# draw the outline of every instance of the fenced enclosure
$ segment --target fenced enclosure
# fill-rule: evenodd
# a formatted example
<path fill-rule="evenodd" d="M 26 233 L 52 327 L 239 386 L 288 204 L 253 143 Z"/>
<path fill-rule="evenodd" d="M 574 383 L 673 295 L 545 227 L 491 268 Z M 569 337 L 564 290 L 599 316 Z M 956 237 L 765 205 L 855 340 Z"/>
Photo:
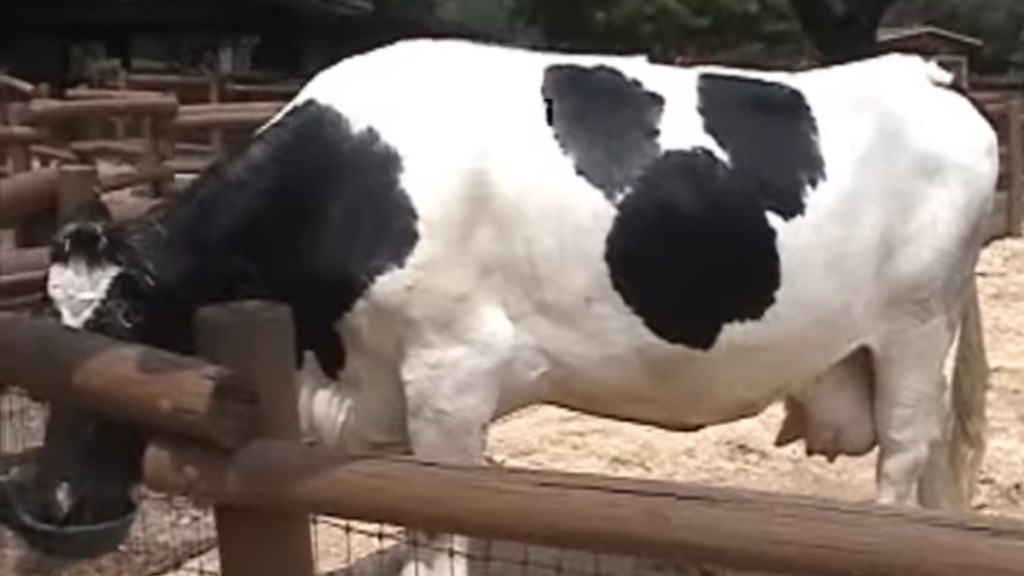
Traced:
<path fill-rule="evenodd" d="M 291 405 L 284 368 L 270 368 L 266 383 L 249 361 L 260 354 L 230 350 L 253 335 L 288 339 L 287 330 L 260 316 L 260 305 L 221 323 L 204 354 L 216 364 L 115 344 L 98 337 L 68 334 L 22 316 L 0 316 L 0 383 L 12 383 L 0 409 L 0 444 L 5 464 L 36 461 L 48 420 L 46 407 L 84 406 L 158 430 L 159 439 L 148 451 L 145 500 L 125 548 L 87 563 L 67 563 L 24 553 L 0 566 L 12 574 L 159 574 L 173 568 L 179 575 L 393 574 L 402 555 L 419 544 L 406 542 L 403 527 L 453 530 L 476 536 L 469 550 L 474 574 L 719 574 L 729 568 L 804 574 L 1016 574 L 1023 560 L 1024 532 L 1019 524 L 694 486 L 512 470 L 457 469 L 404 459 L 344 462 L 299 441 L 293 421 L 277 422 L 260 407 Z M 0 188 L 0 226 L 13 232 L 0 245 L 0 307 L 25 311 L 38 301 L 45 276 L 45 240 L 58 217 L 99 196 L 119 220 L 132 217 L 174 194 L 214 158 L 244 143 L 248 132 L 272 116 L 295 86 L 240 84 L 219 79 L 121 74 L 114 80 L 73 89 L 61 100 L 46 97 L 46 90 L 6 78 L 8 124 L 0 128 L 0 151 L 7 150 Z M 1021 97 L 1012 93 L 980 97 L 1000 128 L 1004 172 L 989 236 L 1019 235 L 1024 180 Z M 140 360 L 157 357 L 168 364 L 157 369 Z M 5 550 L 25 548 L 10 540 L 0 542 Z"/>
<path fill-rule="evenodd" d="M 295 392 L 290 376 L 290 331 L 287 312 L 273 305 L 240 303 L 202 310 L 197 331 L 203 354 L 224 366 L 62 329 L 49 323 L 8 313 L 0 317 L 0 379 L 24 384 L 30 393 L 60 406 L 84 406 L 156 431 L 157 437 L 145 454 L 145 480 L 150 489 L 213 503 L 218 533 L 220 573 L 228 575 L 310 574 L 313 570 L 309 515 L 324 514 L 350 521 L 466 533 L 483 540 L 471 546 L 469 555 L 532 573 L 534 563 L 555 573 L 601 573 L 605 564 L 617 574 L 690 569 L 696 564 L 793 574 L 1016 575 L 1024 552 L 1024 525 L 1015 522 L 859 505 L 749 491 L 585 475 L 490 468 L 463 468 L 399 458 L 342 461 L 319 447 L 302 444 L 286 398 Z M 490 539 L 608 555 L 584 556 L 521 548 L 518 560 L 481 544 Z M 383 570 L 389 559 L 378 556 L 366 561 Z M 393 535 L 382 528 L 375 539 L 383 545 Z M 360 571 L 373 565 L 355 563 Z M 922 556 L 923 544 L 933 552 Z"/>

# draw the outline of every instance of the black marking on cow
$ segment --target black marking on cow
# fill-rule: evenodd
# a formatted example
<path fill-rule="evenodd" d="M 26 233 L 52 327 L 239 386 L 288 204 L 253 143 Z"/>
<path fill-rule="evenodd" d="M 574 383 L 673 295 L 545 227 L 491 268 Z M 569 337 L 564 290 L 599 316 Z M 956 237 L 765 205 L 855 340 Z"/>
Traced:
<path fill-rule="evenodd" d="M 710 349 L 725 323 L 758 318 L 773 302 L 780 280 L 774 230 L 768 225 L 762 207 L 737 178 L 732 177 L 727 166 L 705 149 L 690 151 L 670 151 L 661 156 L 642 176 L 633 192 L 621 201 L 618 214 L 607 240 L 606 256 L 615 289 L 653 332 L 667 341 L 700 349 Z"/>
<path fill-rule="evenodd" d="M 573 159 L 577 173 L 602 192 L 613 203 L 660 153 L 658 141 L 659 125 L 665 102 L 663 97 L 647 90 L 637 80 L 628 78 L 622 72 L 607 66 L 584 67 L 578 65 L 563 64 L 550 66 L 545 70 L 541 92 L 546 104 L 546 120 L 564 152 Z"/>
<path fill-rule="evenodd" d="M 300 364 L 303 350 L 312 350 L 325 374 L 333 377 L 345 364 L 345 352 L 334 326 L 384 271 L 402 265 L 418 241 L 416 213 L 400 182 L 402 163 L 399 153 L 371 129 L 355 133 L 346 118 L 334 109 L 310 100 L 294 107 L 254 139 L 239 157 L 213 165 L 175 202 L 119 232 L 128 247 L 115 257 L 127 270 L 146 272 L 118 280 L 113 287 L 122 310 L 127 303 L 139 326 L 127 338 L 185 353 L 193 353 L 191 318 L 196 307 L 212 303 L 249 298 L 269 299 L 290 305 L 296 324 L 296 362 Z M 116 331 L 116 311 L 104 304 L 102 312 L 87 328 L 105 332 Z"/>
<path fill-rule="evenodd" d="M 804 192 L 825 178 L 824 163 L 818 146 L 816 123 L 802 94 L 789 87 L 758 80 L 703 73 L 698 80 L 699 108 L 706 130 L 730 156 L 727 164 L 705 148 L 664 151 L 636 180 L 631 192 L 618 205 L 619 211 L 607 239 L 605 256 L 615 290 L 653 333 L 668 342 L 702 350 L 712 348 L 726 324 L 759 319 L 771 306 L 782 280 L 775 231 L 768 222 L 766 210 L 788 220 L 804 213 Z"/>
<path fill-rule="evenodd" d="M 699 109 L 704 119 L 704 128 L 729 155 L 734 177 L 744 180 L 744 184 L 767 208 L 785 219 L 803 214 L 805 188 L 816 186 L 824 177 L 824 163 L 818 146 L 816 122 L 803 95 L 791 87 L 758 79 L 703 73 L 698 80 Z"/>

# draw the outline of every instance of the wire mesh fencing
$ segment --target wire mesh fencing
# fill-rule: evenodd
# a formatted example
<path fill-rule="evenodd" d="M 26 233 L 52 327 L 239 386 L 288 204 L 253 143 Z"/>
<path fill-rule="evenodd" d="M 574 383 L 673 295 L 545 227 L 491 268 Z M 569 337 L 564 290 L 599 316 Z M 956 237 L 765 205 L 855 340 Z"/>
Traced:
<path fill-rule="evenodd" d="M 409 529 L 388 525 L 349 521 L 325 516 L 317 516 L 311 521 L 316 571 L 318 576 L 395 576 L 401 573 L 405 560 L 413 556 L 427 558 L 425 552 L 437 552 L 449 560 L 458 559 L 465 561 L 469 576 L 735 576 L 739 574 L 707 566 L 684 565 L 670 561 L 530 545 L 516 542 L 469 538 L 468 547 L 442 546 L 434 547 L 410 536 Z M 167 576 L 219 576 L 217 550 L 211 551 L 188 562 Z M 422 573 L 422 576 L 446 576 L 433 573 Z M 418 571 L 403 576 L 417 576 Z"/>

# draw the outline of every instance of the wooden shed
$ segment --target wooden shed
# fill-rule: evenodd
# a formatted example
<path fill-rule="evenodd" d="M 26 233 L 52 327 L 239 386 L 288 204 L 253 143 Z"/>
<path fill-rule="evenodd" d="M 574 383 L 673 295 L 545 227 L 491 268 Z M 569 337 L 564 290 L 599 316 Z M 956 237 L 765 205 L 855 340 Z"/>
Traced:
<path fill-rule="evenodd" d="M 972 56 L 984 43 L 979 39 L 949 30 L 927 25 L 916 25 L 903 27 L 884 27 L 879 29 L 877 37 L 879 47 L 883 52 L 898 51 L 933 56 L 941 65 L 955 74 L 957 82 L 965 88 L 969 88 L 970 62 Z"/>
<path fill-rule="evenodd" d="M 0 20 L 0 68 L 34 82 L 47 82 L 54 86 L 78 80 L 84 73 L 82 62 L 108 61 L 130 71 L 140 65 L 168 64 L 179 67 L 172 72 L 195 72 L 200 66 L 217 67 L 223 73 L 270 72 L 289 77 L 303 77 L 340 57 L 398 37 L 430 35 L 475 35 L 472 29 L 436 17 L 427 0 L 177 0 L 4 0 L 4 12 Z"/>

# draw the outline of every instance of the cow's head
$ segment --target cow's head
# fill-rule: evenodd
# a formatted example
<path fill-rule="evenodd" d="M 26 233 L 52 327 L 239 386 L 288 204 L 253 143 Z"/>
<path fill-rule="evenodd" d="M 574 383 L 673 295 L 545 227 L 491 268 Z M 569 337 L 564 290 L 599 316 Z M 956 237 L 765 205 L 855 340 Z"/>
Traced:
<path fill-rule="evenodd" d="M 152 269 L 138 245 L 138 226 L 153 225 L 144 221 L 128 224 L 114 222 L 104 207 L 84 210 L 62 225 L 52 239 L 46 289 L 46 314 L 57 319 L 67 329 L 93 332 L 124 341 L 151 343 L 154 327 L 175 311 L 164 308 Z M 77 408 L 69 406 L 58 412 L 63 420 L 48 427 L 44 452 L 59 471 L 56 479 L 49 477 L 27 491 L 33 501 L 21 502 L 21 508 L 36 512 L 37 520 L 67 526 L 95 525 L 115 519 L 134 508 L 134 492 L 141 481 L 141 463 L 148 436 L 143 431 Z"/>

